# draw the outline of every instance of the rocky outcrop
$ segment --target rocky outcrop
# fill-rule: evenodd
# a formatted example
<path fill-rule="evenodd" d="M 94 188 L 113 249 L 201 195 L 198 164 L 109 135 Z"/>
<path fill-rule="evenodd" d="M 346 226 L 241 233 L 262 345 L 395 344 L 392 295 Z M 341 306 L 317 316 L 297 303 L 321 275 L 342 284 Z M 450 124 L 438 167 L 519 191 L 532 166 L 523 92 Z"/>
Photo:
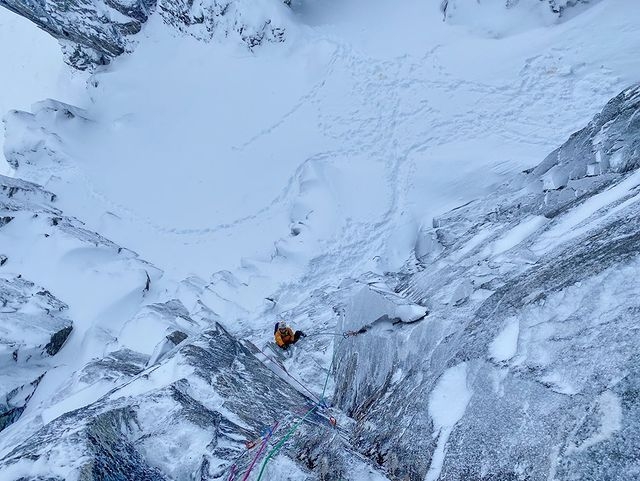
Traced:
<path fill-rule="evenodd" d="M 640 168 L 640 116 L 637 112 L 640 108 L 640 88 L 631 88 L 621 93 L 606 105 L 602 112 L 598 114 L 586 128 L 574 134 L 564 145 L 553 152 L 531 172 L 531 177 L 542 179 L 544 189 L 551 190 L 567 186 L 568 182 L 604 174 L 623 174 Z"/>
<path fill-rule="evenodd" d="M 139 32 L 155 6 L 156 0 L 123 1 L 111 0 L 58 0 L 51 2 L 38 0 L 29 2 L 18 0 L 0 0 L 0 5 L 26 18 L 51 35 L 60 40 L 67 61 L 76 68 L 85 69 L 94 65 L 103 65 L 131 48 L 131 36 Z"/>
<path fill-rule="evenodd" d="M 403 272 L 387 278 L 388 285 L 407 301 L 426 305 L 430 315 L 419 323 L 390 325 L 358 336 L 339 350 L 337 400 L 359 422 L 352 438 L 362 452 L 381 462 L 393 479 L 430 480 L 566 480 L 593 479 L 628 480 L 637 476 L 637 447 L 640 443 L 638 376 L 632 368 L 640 359 L 640 335 L 637 326 L 640 256 L 640 214 L 639 189 L 640 87 L 631 88 L 612 99 L 587 127 L 574 135 L 540 164 L 486 198 L 468 204 L 436 219 L 433 228 L 422 233 L 431 241 L 421 243 L 417 258 Z M 356 298 L 344 312 L 343 324 L 352 326 L 380 316 L 378 312 L 367 314 L 371 302 Z M 555 171 L 562 182 L 549 182 L 549 175 Z M 353 368 L 368 365 L 364 374 Z M 465 284 L 464 295 L 459 296 L 461 282 Z"/>
<path fill-rule="evenodd" d="M 282 42 L 285 38 L 285 29 L 281 3 L 271 0 L 167 0 L 159 0 L 158 9 L 165 23 L 200 40 L 209 41 L 215 38 L 219 39 L 236 37 L 250 48 L 256 47 L 264 42 Z"/>
<path fill-rule="evenodd" d="M 175 28 L 193 35 L 203 40 L 236 36 L 251 48 L 265 41 L 283 41 L 285 29 L 279 9 L 283 5 L 277 0 L 263 0 L 251 2 L 239 0 L 57 0 L 50 2 L 39 0 L 26 2 L 21 0 L 0 0 L 0 5 L 28 19 L 60 41 L 66 62 L 81 70 L 107 64 L 114 58 L 133 49 L 135 45 L 135 38 L 154 11 L 159 10 L 165 22 Z M 283 4 L 289 4 L 289 0 L 285 0 Z"/>
<path fill-rule="evenodd" d="M 68 307 L 44 289 L 20 277 L 6 276 L 0 275 L 0 387 L 0 431 L 19 418 L 36 389 L 46 370 L 45 358 L 56 355 L 65 343 L 73 328 L 72 323 L 63 313 Z"/>
<path fill-rule="evenodd" d="M 175 351 L 161 363 L 150 368 L 91 405 L 63 415 L 47 425 L 14 449 L 0 461 L 0 472 L 11 472 L 14 466 L 29 464 L 31 473 L 37 473 L 37 467 L 46 460 L 50 470 L 46 474 L 52 479 L 66 479 L 71 476 L 84 480 L 123 479 L 192 479 L 209 480 L 226 478 L 232 465 L 238 473 L 244 473 L 255 455 L 255 448 L 249 451 L 244 442 L 259 439 L 262 430 L 280 420 L 273 442 L 279 441 L 301 418 L 292 413 L 304 413 L 315 404 L 260 363 L 245 347 L 218 325 Z M 342 479 L 346 473 L 361 470 L 375 473 L 374 469 L 357 459 L 338 431 L 332 429 L 324 415 L 318 412 L 305 417 L 281 452 L 297 462 L 286 464 L 288 474 L 328 480 Z M 284 463 L 280 457 L 266 471 L 267 479 L 275 479 L 278 466 Z M 37 479 L 37 474 L 33 474 L 25 479 Z M 372 475 L 369 479 L 382 479 Z"/>
<path fill-rule="evenodd" d="M 78 220 L 64 215 L 55 205 L 56 195 L 36 185 L 22 180 L 0 176 L 0 219 L 8 218 L 12 220 L 0 224 L 0 244 L 5 252 L 0 259 L 0 429 L 4 429 L 19 419 L 47 372 L 56 367 L 58 355 L 65 347 L 74 327 L 67 304 L 40 281 L 35 282 L 20 271 L 24 268 L 29 268 L 32 262 L 43 269 L 45 279 L 51 281 L 49 270 L 52 265 L 61 286 L 84 281 L 70 279 L 58 259 L 77 249 L 101 249 L 110 264 L 120 267 L 122 274 L 129 271 L 150 272 L 157 279 L 157 272 L 153 267 L 137 259 L 135 255 L 88 229 Z M 122 379 L 116 373 L 116 367 L 128 363 L 138 364 L 129 368 L 129 373 L 143 369 L 148 359 L 148 355 L 132 353 L 128 357 L 113 353 L 105 358 L 105 363 L 111 358 L 114 372 L 110 380 Z M 40 152 L 37 148 L 32 152 L 34 156 L 47 155 L 46 149 Z M 21 170 L 30 164 L 26 162 L 18 166 Z M 59 111 L 52 110 L 46 112 L 56 115 Z M 39 274 L 30 270 L 30 276 Z M 141 292 L 142 286 L 136 286 Z M 91 370 L 91 364 L 85 368 Z"/>
<path fill-rule="evenodd" d="M 2 351 L 0 357 L 3 364 L 12 361 L 18 363 L 22 363 L 48 356 L 53 356 L 58 352 L 71 332 L 72 324 L 70 320 L 65 318 L 63 312 L 67 309 L 66 305 L 46 290 L 20 277 L 0 277 L 0 344 Z"/>
<path fill-rule="evenodd" d="M 182 289 L 189 292 L 181 299 L 153 290 L 160 273 L 132 253 L 84 227 L 77 219 L 67 217 L 55 204 L 55 195 L 31 183 L 0 177 L 0 215 L 14 218 L 0 229 L 0 245 L 7 248 L 7 263 L 0 268 L 0 296 L 4 305 L 0 317 L 0 344 L 5 346 L 0 373 L 0 427 L 11 435 L 3 439 L 0 478 L 30 480 L 75 478 L 85 480 L 120 479 L 222 479 L 233 469 L 242 474 L 253 460 L 257 448 L 247 449 L 245 441 L 259 441 L 262 431 L 280 420 L 269 449 L 282 440 L 281 452 L 266 468 L 267 479 L 280 477 L 282 466 L 293 476 L 336 481 L 353 472 L 373 481 L 381 481 L 386 478 L 354 451 L 345 436 L 351 422 L 302 393 L 280 373 L 274 373 L 223 328 L 214 324 L 215 314 L 192 294 L 206 284 L 187 279 Z M 71 324 L 66 303 L 17 272 L 32 256 L 52 263 L 63 284 L 88 281 L 71 279 L 64 266 L 78 264 L 83 271 L 105 269 L 105 285 L 113 290 L 113 278 L 132 287 L 115 294 L 109 290 L 106 306 L 126 306 L 124 318 L 116 309 L 99 324 L 82 319 L 81 332 L 93 331 L 99 341 L 88 347 L 82 338 L 63 344 Z M 32 155 L 19 156 L 18 172 L 35 175 L 42 165 L 58 153 L 38 148 L 37 138 L 27 128 L 7 148 Z M 77 354 L 64 350 L 81 347 L 90 354 L 87 362 L 77 361 L 79 368 L 63 379 L 45 373 L 64 368 L 55 359 Z M 50 116 L 65 122 L 85 122 L 91 120 L 61 104 L 47 103 L 38 114 L 41 120 Z M 29 415 L 28 404 L 38 402 L 34 412 L 47 412 L 51 419 Z M 29 126 L 32 117 L 14 119 L 14 128 Z M 327 416 L 332 414 L 340 419 L 339 428 L 332 427 Z M 149 292 L 142 293 L 148 274 L 153 280 Z M 288 441 L 283 436 L 298 423 L 293 436 Z M 38 396 L 44 385 L 51 396 Z M 100 293 L 99 285 L 89 288 Z M 32 326 L 35 332 L 23 331 Z"/>
<path fill-rule="evenodd" d="M 7 392 L 1 392 L 0 393 L 1 398 L 0 407 L 0 432 L 8 426 L 16 421 L 21 415 L 26 408 L 27 404 L 33 395 L 44 375 L 42 374 L 32 381 L 20 384 Z M 3 387 L 2 391 L 7 391 L 7 388 Z M 9 383 L 9 388 L 12 386 Z"/>

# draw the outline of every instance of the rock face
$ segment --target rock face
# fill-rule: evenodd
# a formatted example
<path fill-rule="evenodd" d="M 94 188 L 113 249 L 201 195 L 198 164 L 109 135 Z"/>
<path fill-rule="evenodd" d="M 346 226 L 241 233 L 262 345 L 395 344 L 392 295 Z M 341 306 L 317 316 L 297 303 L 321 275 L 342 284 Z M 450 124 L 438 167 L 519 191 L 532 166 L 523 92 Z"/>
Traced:
<path fill-rule="evenodd" d="M 267 470 L 267 479 L 317 480 L 558 480 L 627 480 L 639 478 L 640 406 L 638 303 L 640 256 L 640 87 L 630 88 L 614 98 L 592 122 L 536 166 L 490 195 L 436 218 L 431 229 L 422 229 L 412 259 L 403 271 L 342 284 L 337 293 L 313 292 L 292 319 L 310 318 L 322 322 L 313 327 L 335 337 L 335 408 L 324 408 L 303 385 L 291 383 L 278 359 L 268 369 L 266 353 L 261 359 L 214 321 L 219 318 L 205 303 L 206 282 L 194 277 L 169 290 L 155 267 L 68 217 L 55 205 L 56 195 L 32 183 L 0 177 L 0 425 L 11 437 L 0 436 L 0 480 L 227 479 L 248 469 L 256 453 L 244 441 L 259 441 L 265 429 L 280 422 L 269 450 L 282 441 L 283 449 Z M 64 147 L 52 124 L 93 122 L 84 111 L 55 101 L 38 104 L 33 114 L 13 111 L 7 118 L 7 157 L 19 174 L 45 184 L 67 161 Z M 206 19 L 231 18 L 252 45 L 241 11 L 210 1 L 206 18 L 196 12 L 205 4 L 183 4 L 163 16 L 195 35 L 213 35 L 218 27 Z M 86 283 L 106 301 L 90 322 L 72 314 L 73 301 L 47 287 L 47 269 L 58 278 L 75 280 L 69 296 Z M 82 355 L 83 347 L 91 355 L 50 391 L 45 389 L 50 371 L 64 367 L 60 357 Z M 355 334 L 344 339 L 334 329 L 329 304 L 342 316 L 338 330 Z M 307 337 L 315 356 L 325 344 L 316 336 Z M 26 274 L 21 271 L 33 264 L 32 256 L 44 265 Z M 31 414 L 28 404 L 51 393 Z M 257 32 L 266 32 L 272 25 L 259 20 Z M 328 415 L 338 417 L 338 428 L 330 427 Z"/>
<path fill-rule="evenodd" d="M 283 435 L 300 419 L 290 413 L 305 412 L 315 404 L 269 370 L 218 324 L 181 347 L 164 360 L 87 407 L 65 414 L 47 425 L 14 449 L 0 461 L 0 472 L 18 472 L 28 464 L 31 475 L 22 479 L 37 479 L 38 465 L 48 465 L 47 479 L 68 479 L 72 477 L 83 480 L 126 479 L 144 480 L 183 479 L 209 480 L 226 478 L 232 465 L 238 473 L 243 473 L 251 463 L 257 448 L 248 451 L 243 441 L 258 439 L 264 429 L 279 420 L 278 435 Z M 311 413 L 297 429 L 285 449 L 299 463 L 290 465 L 287 474 L 295 478 L 338 480 L 349 472 L 360 469 L 374 471 L 358 460 L 338 431 L 332 431 L 324 415 Z M 280 458 L 266 471 L 267 479 L 275 479 L 274 470 L 283 462 Z"/>
<path fill-rule="evenodd" d="M 155 6 L 156 0 L 125 1 L 77 0 L 58 0 L 51 2 L 38 0 L 27 2 L 19 0 L 0 0 L 1 5 L 28 19 L 60 41 L 67 61 L 76 68 L 85 69 L 93 65 L 103 65 L 131 48 L 129 37 L 139 32 Z"/>
<path fill-rule="evenodd" d="M 387 283 L 407 301 L 426 305 L 431 313 L 417 324 L 394 324 L 359 335 L 340 350 L 336 400 L 358 423 L 352 438 L 362 452 L 379 460 L 393 479 L 430 480 L 630 480 L 640 476 L 637 453 L 640 442 L 640 399 L 637 395 L 640 379 L 634 367 L 640 360 L 640 332 L 637 327 L 640 257 L 640 172 L 640 87 L 633 87 L 612 99 L 587 127 L 574 135 L 540 164 L 490 196 L 457 209 L 435 220 L 433 230 L 422 234 L 437 242 L 437 248 L 417 253 L 421 260 L 409 264 L 406 271 L 389 278 Z M 368 313 L 370 302 L 355 297 L 344 313 L 343 323 L 352 328 L 377 318 L 380 312 Z M 556 171 L 563 180 L 557 184 L 548 182 L 549 173 Z M 465 297 L 455 296 L 461 282 L 468 283 Z"/>
<path fill-rule="evenodd" d="M 60 41 L 66 61 L 76 68 L 83 70 L 108 63 L 114 58 L 134 48 L 134 38 L 156 9 L 160 10 L 163 20 L 173 27 L 204 40 L 237 36 L 251 48 L 265 41 L 284 41 L 284 25 L 278 23 L 283 16 L 277 12 L 283 4 L 275 0 L 263 0 L 252 2 L 241 0 L 122 0 L 62 0 L 46 1 L 0 0 L 0 5 L 28 19 Z"/>
<path fill-rule="evenodd" d="M 206 282 L 189 277 L 173 293 L 162 288 L 159 271 L 126 249 L 85 228 L 79 220 L 68 217 L 56 206 L 56 195 L 34 184 L 0 176 L 0 217 L 9 218 L 0 228 L 0 241 L 6 261 L 0 268 L 0 386 L 0 427 L 7 435 L 0 438 L 0 480 L 100 480 L 227 479 L 232 471 L 240 475 L 249 468 L 259 448 L 247 449 L 245 441 L 260 441 L 263 430 L 279 423 L 268 450 L 280 444 L 279 452 L 265 469 L 266 479 L 318 479 L 338 481 L 353 472 L 358 479 L 382 481 L 387 478 L 351 447 L 347 434 L 351 421 L 290 381 L 283 370 L 272 370 L 215 322 L 216 316 L 200 299 Z M 65 162 L 64 147 L 46 127 L 49 121 L 90 122 L 83 111 L 48 100 L 33 115 L 14 112 L 7 118 L 12 137 L 5 147 L 19 174 L 45 181 Z M 55 295 L 45 287 L 48 270 L 53 272 L 49 278 L 72 299 Z M 423 314 L 399 304 L 397 316 L 410 319 Z M 87 304 L 104 303 L 94 319 L 88 315 Z M 60 372 L 71 357 L 78 369 Z M 23 268 L 38 277 L 37 283 L 26 279 Z M 340 418 L 339 427 L 330 425 L 329 415 Z M 73 307 L 82 304 L 84 317 Z M 85 295 L 99 294 L 86 303 Z M 76 332 L 67 340 L 72 324 Z"/>

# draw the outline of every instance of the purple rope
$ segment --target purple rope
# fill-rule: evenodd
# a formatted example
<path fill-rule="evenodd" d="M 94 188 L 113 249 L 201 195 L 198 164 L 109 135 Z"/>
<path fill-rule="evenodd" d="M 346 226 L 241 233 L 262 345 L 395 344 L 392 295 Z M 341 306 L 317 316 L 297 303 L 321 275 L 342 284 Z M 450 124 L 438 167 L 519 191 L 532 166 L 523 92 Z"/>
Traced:
<path fill-rule="evenodd" d="M 279 424 L 278 420 L 274 425 L 269 431 L 263 440 L 261 445 L 253 460 L 245 473 L 244 478 L 243 476 L 242 481 L 247 481 L 250 474 L 258 459 L 264 450 L 269 440 L 273 433 L 277 428 Z"/>

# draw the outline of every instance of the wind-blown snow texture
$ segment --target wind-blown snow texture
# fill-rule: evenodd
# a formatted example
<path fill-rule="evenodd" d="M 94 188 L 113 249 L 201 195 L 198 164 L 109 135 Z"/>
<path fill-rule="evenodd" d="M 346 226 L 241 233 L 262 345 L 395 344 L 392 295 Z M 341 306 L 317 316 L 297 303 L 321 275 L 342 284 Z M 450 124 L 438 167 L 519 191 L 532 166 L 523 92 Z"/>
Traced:
<path fill-rule="evenodd" d="M 296 431 L 265 468 L 263 480 L 528 480 L 627 480 L 639 478 L 640 414 L 637 323 L 639 282 L 640 94 L 638 65 L 640 11 L 633 0 L 446 2 L 445 23 L 437 3 L 346 0 L 332 7 L 314 2 L 246 1 L 161 2 L 152 4 L 48 3 L 14 3 L 12 7 L 58 37 L 65 29 L 68 59 L 80 69 L 121 57 L 90 75 L 72 74 L 62 101 L 49 99 L 5 114 L 7 176 L 0 182 L 0 479 L 27 481 L 81 479 L 215 480 L 243 476 L 259 449 L 245 447 L 279 421 L 267 452 L 293 427 Z M 274 321 L 284 320 L 310 334 L 285 354 L 272 345 Z M 249 479 L 256 479 L 263 457 Z"/>

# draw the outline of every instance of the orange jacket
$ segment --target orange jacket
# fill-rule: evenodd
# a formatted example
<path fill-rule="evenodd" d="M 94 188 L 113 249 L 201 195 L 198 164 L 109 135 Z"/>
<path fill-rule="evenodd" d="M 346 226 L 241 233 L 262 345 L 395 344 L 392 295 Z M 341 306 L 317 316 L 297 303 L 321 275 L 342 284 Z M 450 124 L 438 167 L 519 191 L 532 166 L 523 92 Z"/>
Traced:
<path fill-rule="evenodd" d="M 279 329 L 275 332 L 274 337 L 275 335 L 275 341 L 278 346 L 282 348 L 294 343 L 294 332 L 291 328 L 287 328 L 284 333 Z"/>

